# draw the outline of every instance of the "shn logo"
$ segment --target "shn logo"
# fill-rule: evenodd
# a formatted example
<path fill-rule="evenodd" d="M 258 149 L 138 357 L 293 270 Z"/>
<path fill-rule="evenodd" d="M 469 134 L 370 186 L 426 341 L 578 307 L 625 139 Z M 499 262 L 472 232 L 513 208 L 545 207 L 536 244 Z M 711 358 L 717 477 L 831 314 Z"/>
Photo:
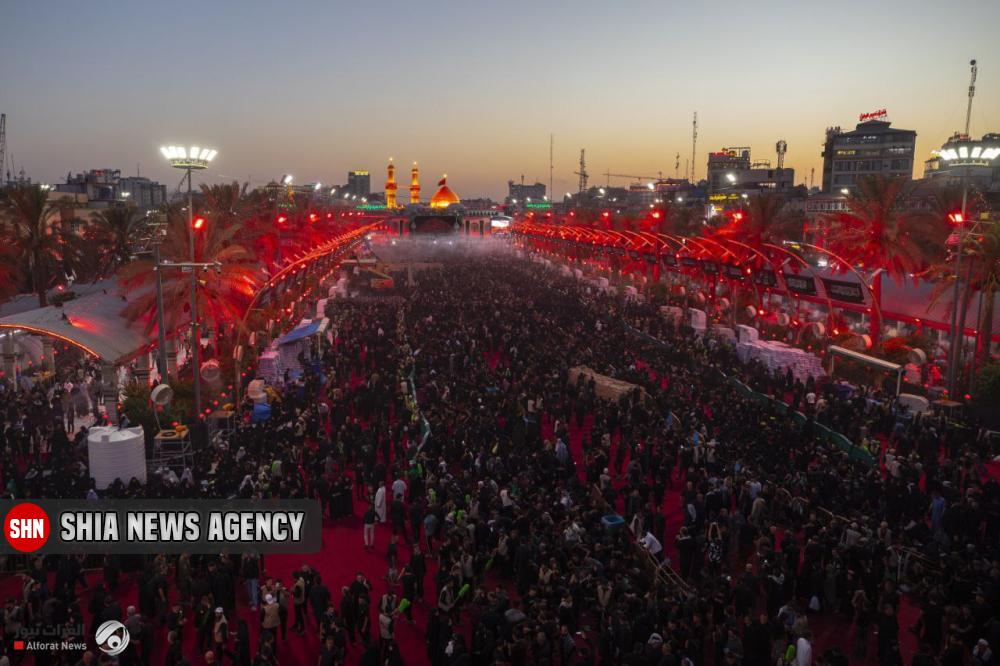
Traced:
<path fill-rule="evenodd" d="M 95 638 L 99 649 L 108 655 L 113 657 L 122 654 L 129 644 L 130 636 L 128 629 L 120 622 L 114 620 L 110 620 L 101 624 L 97 630 Z"/>

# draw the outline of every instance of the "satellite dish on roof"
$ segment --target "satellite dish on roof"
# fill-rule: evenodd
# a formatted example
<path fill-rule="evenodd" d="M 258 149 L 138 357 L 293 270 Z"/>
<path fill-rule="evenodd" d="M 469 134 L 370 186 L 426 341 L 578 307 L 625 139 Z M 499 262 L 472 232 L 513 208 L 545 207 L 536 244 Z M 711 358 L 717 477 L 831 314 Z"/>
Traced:
<path fill-rule="evenodd" d="M 161 383 L 154 388 L 151 393 L 150 398 L 154 405 L 162 407 L 166 407 L 171 402 L 174 395 L 173 389 L 168 385 L 164 383 Z"/>

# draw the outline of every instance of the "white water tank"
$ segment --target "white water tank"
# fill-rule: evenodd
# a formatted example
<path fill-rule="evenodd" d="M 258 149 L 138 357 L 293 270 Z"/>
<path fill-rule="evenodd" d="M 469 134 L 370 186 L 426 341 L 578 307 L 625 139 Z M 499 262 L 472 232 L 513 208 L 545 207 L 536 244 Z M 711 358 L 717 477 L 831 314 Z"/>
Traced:
<path fill-rule="evenodd" d="M 122 429 L 111 427 L 92 427 L 88 434 L 88 463 L 90 476 L 94 479 L 97 490 L 104 490 L 118 478 L 127 486 L 133 477 L 138 479 L 141 484 L 145 485 L 147 478 L 146 455 L 143 430 L 142 426 Z"/>

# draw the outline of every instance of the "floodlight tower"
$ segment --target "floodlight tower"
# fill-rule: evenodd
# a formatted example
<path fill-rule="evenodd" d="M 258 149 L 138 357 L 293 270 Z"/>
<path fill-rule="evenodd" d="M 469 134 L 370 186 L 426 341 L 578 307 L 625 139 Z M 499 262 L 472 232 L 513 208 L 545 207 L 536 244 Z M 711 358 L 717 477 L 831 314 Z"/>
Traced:
<path fill-rule="evenodd" d="M 189 253 L 189 260 L 193 265 L 195 261 L 195 247 L 194 236 L 196 229 L 193 211 L 193 196 L 192 175 L 193 171 L 207 169 L 218 153 L 218 150 L 193 146 L 188 149 L 182 146 L 163 146 L 160 151 L 172 167 L 185 171 L 187 180 Z M 197 296 L 198 266 L 191 265 L 190 304 L 192 360 L 195 407 L 197 418 L 201 418 L 200 351 L 200 338 L 197 309 Z M 200 218 L 199 230 L 205 222 Z"/>

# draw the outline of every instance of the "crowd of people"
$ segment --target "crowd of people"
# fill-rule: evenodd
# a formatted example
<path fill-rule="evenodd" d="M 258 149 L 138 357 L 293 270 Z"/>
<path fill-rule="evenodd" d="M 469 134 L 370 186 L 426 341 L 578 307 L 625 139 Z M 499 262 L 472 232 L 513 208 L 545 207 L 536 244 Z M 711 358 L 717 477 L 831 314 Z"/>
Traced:
<path fill-rule="evenodd" d="M 5 659 L 21 659 L 11 647 L 27 626 L 94 627 L 104 619 L 120 619 L 137 638 L 119 664 L 278 664 L 304 644 L 318 664 L 627 664 L 657 666 L 715 664 L 989 664 L 1000 641 L 1000 492 L 981 464 L 996 452 L 978 430 L 937 417 L 914 418 L 877 391 L 844 398 L 826 381 L 799 382 L 738 361 L 732 347 L 663 319 L 655 303 L 628 302 L 507 251 L 468 253 L 459 247 L 399 244 L 396 260 L 434 260 L 441 264 L 397 285 L 397 298 L 338 301 L 331 309 L 331 342 L 310 350 L 306 373 L 283 386 L 266 422 L 250 423 L 250 401 L 241 406 L 240 428 L 197 453 L 193 467 L 178 475 L 117 483 L 99 497 L 314 498 L 322 503 L 328 525 L 348 525 L 364 552 L 384 553 L 384 566 L 330 579 L 323 560 L 339 556 L 333 549 L 279 577 L 274 556 L 105 557 L 88 579 L 88 562 L 74 557 L 29 558 L 22 589 L 5 604 Z M 56 422 L 55 398 L 40 391 L 8 401 L 1 438 L 6 497 L 96 497 L 80 450 Z M 877 445 L 878 465 L 865 465 L 817 434 L 816 423 Z M 38 663 L 95 663 L 101 655 L 32 655 Z M 739 391 L 736 380 L 793 406 L 786 411 Z M 611 401 L 598 395 L 602 376 L 631 385 Z M 38 448 L 17 443 L 27 430 L 51 441 Z"/>

